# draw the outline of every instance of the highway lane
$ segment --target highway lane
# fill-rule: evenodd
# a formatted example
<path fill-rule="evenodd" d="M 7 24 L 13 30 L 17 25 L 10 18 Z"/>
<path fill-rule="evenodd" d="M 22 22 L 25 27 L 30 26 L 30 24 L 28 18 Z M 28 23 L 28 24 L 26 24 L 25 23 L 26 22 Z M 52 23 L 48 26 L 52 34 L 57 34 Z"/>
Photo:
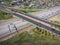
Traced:
<path fill-rule="evenodd" d="M 47 29 L 47 30 L 52 32 L 58 35 L 60 35 L 60 31 L 56 30 L 57 29 L 52 28 L 50 24 L 42 24 L 45 22 L 42 23 L 38 21 L 42 21 L 31 17 L 29 19 L 29 15 L 28 18 L 26 15 L 18 13 L 14 13 L 14 15 L 21 18 L 34 24 L 40 27 Z M 36 22 L 36 20 L 37 20 L 37 21 Z"/>
<path fill-rule="evenodd" d="M 9 25 L 10 27 L 8 27 L 8 25 L 4 25 L 4 26 L 0 27 L 0 38 L 4 37 L 5 36 L 12 33 L 16 31 L 20 31 L 22 29 L 26 28 L 26 27 L 32 26 L 31 24 L 28 23 L 28 22 L 18 22 L 16 23 L 14 22 L 12 25 Z M 14 27 L 15 24 L 16 28 Z M 9 29 L 9 28 L 11 28 Z M 16 29 L 17 28 L 17 30 Z"/>

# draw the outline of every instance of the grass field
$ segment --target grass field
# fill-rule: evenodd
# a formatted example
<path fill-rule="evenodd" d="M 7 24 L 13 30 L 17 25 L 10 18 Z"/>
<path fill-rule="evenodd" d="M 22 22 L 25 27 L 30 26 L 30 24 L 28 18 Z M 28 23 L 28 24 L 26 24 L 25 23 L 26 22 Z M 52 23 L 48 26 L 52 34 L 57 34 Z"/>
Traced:
<path fill-rule="evenodd" d="M 55 23 L 59 23 L 60 25 L 60 14 L 58 15 L 57 15 L 53 17 L 49 18 L 49 20 Z"/>

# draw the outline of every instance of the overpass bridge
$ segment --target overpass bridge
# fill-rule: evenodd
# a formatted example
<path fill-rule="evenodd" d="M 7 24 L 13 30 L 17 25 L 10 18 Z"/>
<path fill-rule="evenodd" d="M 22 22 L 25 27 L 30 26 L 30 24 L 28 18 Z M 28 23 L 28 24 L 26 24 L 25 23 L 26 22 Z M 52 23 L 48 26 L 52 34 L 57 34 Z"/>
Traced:
<path fill-rule="evenodd" d="M 1 10 L 12 14 L 16 16 L 25 20 L 39 27 L 41 27 L 47 30 L 52 32 L 57 35 L 60 35 L 60 31 L 53 28 L 52 29 L 52 25 L 54 25 L 54 24 L 45 20 L 38 18 L 37 18 L 33 16 L 32 16 L 22 13 L 11 11 L 10 9 L 6 8 L 2 7 L 4 8 L 0 7 Z M 59 11 L 60 14 L 60 7 L 58 11 Z M 53 12 L 52 11 L 52 13 L 53 13 Z M 55 11 L 55 13 L 56 13 L 56 12 Z"/>

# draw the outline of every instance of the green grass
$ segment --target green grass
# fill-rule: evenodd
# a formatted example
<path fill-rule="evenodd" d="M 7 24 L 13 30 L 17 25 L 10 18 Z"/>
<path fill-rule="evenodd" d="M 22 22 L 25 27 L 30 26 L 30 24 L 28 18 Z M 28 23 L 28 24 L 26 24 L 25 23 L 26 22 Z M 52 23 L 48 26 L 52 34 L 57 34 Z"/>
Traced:
<path fill-rule="evenodd" d="M 43 29 L 35 28 L 29 31 L 26 31 L 22 32 L 19 34 L 18 34 L 10 39 L 6 40 L 7 41 L 0 42 L 0 45 L 60 45 L 60 41 L 59 37 L 56 36 L 51 33 L 50 33 L 46 31 L 45 30 L 45 34 L 43 30 L 45 29 Z"/>
<path fill-rule="evenodd" d="M 0 10 L 0 20 L 3 20 L 12 18 L 13 16 L 10 14 L 3 12 Z"/>
<path fill-rule="evenodd" d="M 40 10 L 37 9 L 22 9 L 22 11 L 26 11 L 28 13 L 36 12 Z"/>
<path fill-rule="evenodd" d="M 22 12 L 29 13 L 36 12 L 40 10 L 40 9 L 35 8 L 31 9 L 27 8 L 20 8 L 18 9 L 11 9 L 14 11 Z"/>

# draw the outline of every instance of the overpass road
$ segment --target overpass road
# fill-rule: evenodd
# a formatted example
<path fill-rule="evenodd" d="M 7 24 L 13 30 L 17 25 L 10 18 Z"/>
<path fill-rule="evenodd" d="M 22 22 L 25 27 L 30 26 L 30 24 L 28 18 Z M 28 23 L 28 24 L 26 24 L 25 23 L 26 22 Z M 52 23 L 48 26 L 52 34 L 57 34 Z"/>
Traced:
<path fill-rule="evenodd" d="M 60 31 L 57 30 L 51 27 L 53 25 L 49 23 L 42 20 L 38 20 L 37 18 L 33 17 L 33 18 L 29 16 L 16 12 L 12 14 L 14 14 L 14 15 L 19 17 L 25 20 L 34 24 L 39 27 L 41 27 L 47 29 L 47 30 L 52 32 L 58 35 L 60 35 Z"/>
<path fill-rule="evenodd" d="M 14 12 L 9 9 L 6 8 L 6 11 L 5 9 L 5 7 L 3 11 L 4 11 L 8 12 L 7 11 L 14 15 L 27 21 L 34 24 L 35 25 L 39 27 L 41 27 L 45 29 L 54 33 L 55 34 L 60 35 L 60 31 L 56 30 L 57 29 L 52 28 L 53 23 L 45 21 L 46 20 L 39 19 L 33 16 L 32 16 L 25 14 L 17 12 Z"/>

